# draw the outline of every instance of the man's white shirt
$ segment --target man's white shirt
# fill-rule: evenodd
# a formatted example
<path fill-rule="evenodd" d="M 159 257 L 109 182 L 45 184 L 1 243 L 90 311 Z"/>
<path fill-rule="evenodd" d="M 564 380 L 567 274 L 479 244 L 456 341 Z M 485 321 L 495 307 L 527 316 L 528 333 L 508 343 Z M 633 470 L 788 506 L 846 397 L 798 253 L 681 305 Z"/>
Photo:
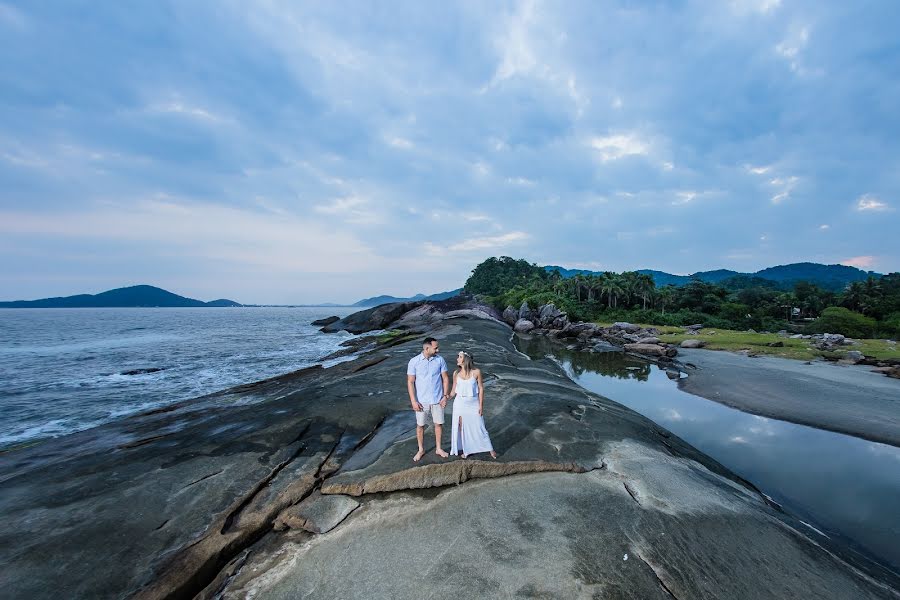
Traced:
<path fill-rule="evenodd" d="M 424 354 L 420 353 L 409 361 L 406 375 L 415 375 L 416 395 L 418 402 L 423 405 L 439 404 L 443 397 L 443 386 L 441 374 L 448 371 L 446 361 L 438 354 L 429 359 L 425 358 Z"/>

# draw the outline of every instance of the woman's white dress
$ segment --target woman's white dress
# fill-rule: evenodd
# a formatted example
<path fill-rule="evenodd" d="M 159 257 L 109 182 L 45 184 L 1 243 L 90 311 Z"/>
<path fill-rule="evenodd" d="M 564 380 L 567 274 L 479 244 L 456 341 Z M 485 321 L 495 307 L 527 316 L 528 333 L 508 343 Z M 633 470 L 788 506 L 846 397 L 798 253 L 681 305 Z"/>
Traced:
<path fill-rule="evenodd" d="M 457 377 L 456 388 L 457 393 L 453 406 L 451 448 L 450 455 L 470 454 L 493 451 L 493 448 L 483 418 L 479 413 L 478 385 L 475 376 L 468 379 Z M 460 427 L 460 418 L 463 423 Z"/>

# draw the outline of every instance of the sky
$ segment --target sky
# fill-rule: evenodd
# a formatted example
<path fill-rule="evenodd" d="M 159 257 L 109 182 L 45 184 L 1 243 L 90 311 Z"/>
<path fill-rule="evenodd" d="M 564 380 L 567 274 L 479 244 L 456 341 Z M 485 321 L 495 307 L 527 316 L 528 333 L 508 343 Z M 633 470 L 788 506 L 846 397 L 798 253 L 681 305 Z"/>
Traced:
<path fill-rule="evenodd" d="M 0 300 L 35 299 L 146 283 L 203 300 L 225 297 L 246 303 L 348 302 L 383 293 L 401 296 L 455 289 L 485 257 L 506 255 L 542 264 L 615 271 L 649 268 L 682 274 L 718 268 L 748 271 L 799 261 L 846 264 L 880 272 L 900 271 L 900 3 L 774 0 L 522 2 L 258 2 L 242 1 L 0 2 Z"/>

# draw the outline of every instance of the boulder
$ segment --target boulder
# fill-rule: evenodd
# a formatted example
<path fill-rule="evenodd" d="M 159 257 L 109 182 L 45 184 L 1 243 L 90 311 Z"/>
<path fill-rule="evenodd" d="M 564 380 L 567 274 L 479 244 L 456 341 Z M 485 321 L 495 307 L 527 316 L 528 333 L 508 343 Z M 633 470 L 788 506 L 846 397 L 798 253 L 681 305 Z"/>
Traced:
<path fill-rule="evenodd" d="M 783 337 L 788 337 L 788 331 L 783 329 L 776 332 L 776 335 Z"/>
<path fill-rule="evenodd" d="M 523 319 L 528 320 L 534 322 L 534 317 L 530 308 L 527 301 L 523 301 L 520 307 L 518 314 L 518 319 L 522 320 Z"/>
<path fill-rule="evenodd" d="M 684 339 L 680 344 L 680 348 L 701 348 L 705 346 L 705 342 L 701 340 L 695 339 Z"/>
<path fill-rule="evenodd" d="M 330 316 L 325 318 L 312 321 L 310 325 L 317 326 L 322 326 L 329 325 L 336 322 L 340 320 L 340 317 L 336 316 Z"/>
<path fill-rule="evenodd" d="M 788 337 L 791 339 L 801 339 L 804 337 L 803 334 L 795 334 Z"/>
<path fill-rule="evenodd" d="M 823 341 L 830 344 L 837 345 L 843 344 L 846 337 L 840 334 L 835 334 L 825 333 L 822 337 Z"/>
<path fill-rule="evenodd" d="M 520 319 L 514 324 L 514 328 L 515 332 L 526 333 L 531 331 L 536 327 L 532 321 L 525 319 Z"/>
<path fill-rule="evenodd" d="M 565 328 L 570 322 L 568 319 L 567 315 L 564 314 L 559 317 L 555 318 L 551 324 L 544 326 L 548 329 L 554 329 L 561 330 Z"/>
<path fill-rule="evenodd" d="M 424 304 L 424 301 L 385 304 L 355 313 L 324 326 L 321 331 L 327 333 L 337 332 L 343 330 L 356 334 L 387 328 L 392 323 L 408 312 Z"/>
<path fill-rule="evenodd" d="M 651 336 L 650 337 L 646 337 L 640 338 L 637 342 L 637 343 L 646 344 L 659 344 L 661 340 L 657 337 Z"/>
<path fill-rule="evenodd" d="M 692 330 L 698 330 L 704 328 L 703 324 L 692 324 L 694 325 L 689 325 L 684 327 L 685 329 Z"/>
<path fill-rule="evenodd" d="M 900 379 L 900 367 L 895 366 L 891 368 L 891 370 L 885 373 L 888 377 L 897 378 L 895 379 Z"/>
<path fill-rule="evenodd" d="M 618 329 L 623 330 L 629 333 L 634 333 L 640 331 L 641 327 L 637 325 L 626 322 L 616 322 L 610 327 L 613 329 Z"/>
<path fill-rule="evenodd" d="M 514 326 L 519 317 L 519 312 L 512 306 L 507 306 L 507 308 L 503 311 L 502 316 L 502 320 L 511 326 Z"/>
<path fill-rule="evenodd" d="M 579 323 L 569 323 L 559 334 L 559 338 L 591 337 L 597 333 L 601 328 L 597 325 L 592 323 L 581 322 Z"/>
<path fill-rule="evenodd" d="M 775 341 L 765 344 L 769 347 L 784 347 L 784 342 L 782 341 Z"/>
<path fill-rule="evenodd" d="M 543 306 L 539 309 L 537 318 L 541 326 L 546 328 L 553 324 L 556 319 L 565 315 L 559 309 L 558 310 L 552 302 Z"/>
<path fill-rule="evenodd" d="M 592 346 L 589 351 L 593 353 L 618 352 L 622 352 L 623 348 L 610 343 L 606 341 L 599 341 Z"/>
<path fill-rule="evenodd" d="M 649 356 L 660 357 L 673 357 L 677 354 L 677 350 L 672 347 L 666 347 L 654 344 L 642 344 L 634 343 L 632 344 L 624 344 L 624 350 L 626 351 Z"/>

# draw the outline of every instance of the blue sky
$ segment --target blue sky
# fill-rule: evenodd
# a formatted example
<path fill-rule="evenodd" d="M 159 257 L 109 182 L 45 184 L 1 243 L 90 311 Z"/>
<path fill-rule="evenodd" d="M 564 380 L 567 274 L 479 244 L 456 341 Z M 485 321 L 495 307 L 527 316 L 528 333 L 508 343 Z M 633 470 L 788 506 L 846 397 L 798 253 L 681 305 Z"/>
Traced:
<path fill-rule="evenodd" d="M 882 272 L 900 270 L 900 88 L 900 2 L 832 2 L 776 0 L 621 2 L 102 2 L 0 2 L 0 299 L 39 298 L 148 282 L 191 297 L 271 303 L 353 301 L 368 295 L 443 291 L 461 285 L 475 264 L 492 255 L 511 255 L 543 264 L 610 270 L 653 268 L 681 274 L 721 267 L 746 271 L 797 261 L 850 264 Z"/>

